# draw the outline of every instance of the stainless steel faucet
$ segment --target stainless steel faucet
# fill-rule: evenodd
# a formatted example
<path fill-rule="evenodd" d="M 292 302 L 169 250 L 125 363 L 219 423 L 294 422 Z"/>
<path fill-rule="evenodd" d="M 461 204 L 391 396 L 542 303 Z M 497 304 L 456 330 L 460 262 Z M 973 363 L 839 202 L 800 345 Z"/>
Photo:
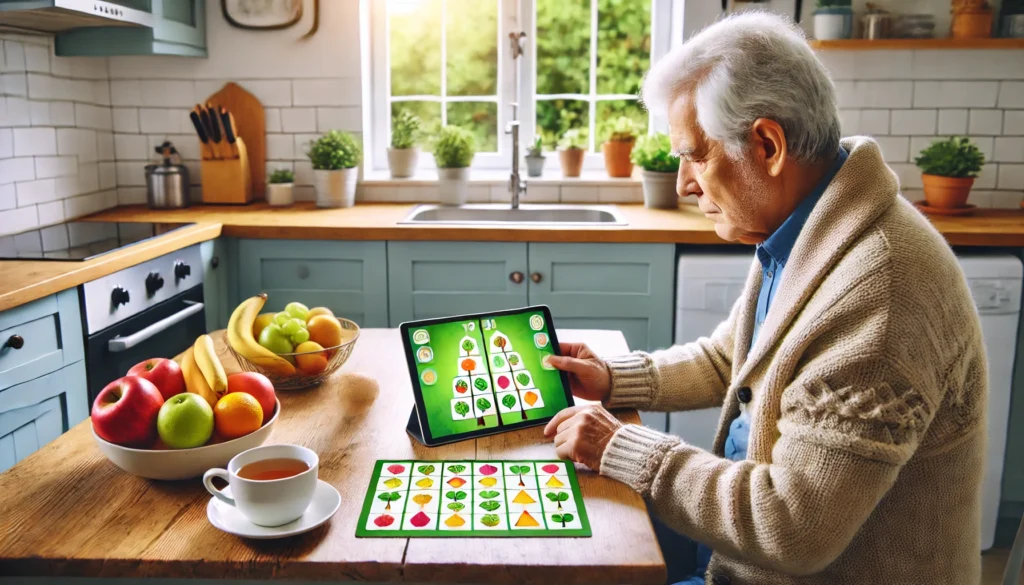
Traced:
<path fill-rule="evenodd" d="M 512 161 L 511 172 L 509 182 L 509 189 L 511 196 L 511 209 L 518 209 L 520 202 L 520 196 L 526 195 L 527 189 L 527 182 L 519 176 L 519 131 L 520 123 L 515 120 L 509 123 L 506 127 L 506 134 L 512 134 Z"/>

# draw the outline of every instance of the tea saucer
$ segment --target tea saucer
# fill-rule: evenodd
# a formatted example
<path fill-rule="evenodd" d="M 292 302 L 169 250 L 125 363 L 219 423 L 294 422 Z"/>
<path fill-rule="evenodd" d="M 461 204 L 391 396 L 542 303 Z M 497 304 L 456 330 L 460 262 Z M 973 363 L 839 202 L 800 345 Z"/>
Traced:
<path fill-rule="evenodd" d="M 301 517 L 287 524 L 275 527 L 263 527 L 252 523 L 236 508 L 220 501 L 216 498 L 211 498 L 207 508 L 207 516 L 212 525 L 223 531 L 243 538 L 260 539 L 274 539 L 287 537 L 313 530 L 326 522 L 333 516 L 340 506 L 341 498 L 339 493 L 333 486 L 319 479 L 312 502 Z M 226 495 L 231 496 L 231 487 L 227 485 L 222 492 Z"/>

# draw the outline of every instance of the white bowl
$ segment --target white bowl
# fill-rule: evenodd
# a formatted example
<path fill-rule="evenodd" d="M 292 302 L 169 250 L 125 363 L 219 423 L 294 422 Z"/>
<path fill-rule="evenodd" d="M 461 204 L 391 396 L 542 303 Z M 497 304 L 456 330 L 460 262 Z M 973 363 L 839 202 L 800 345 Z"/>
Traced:
<path fill-rule="evenodd" d="M 128 448 L 105 441 L 92 429 L 93 436 L 101 452 L 113 463 L 128 473 L 150 479 L 165 480 L 180 480 L 202 476 L 208 469 L 219 467 L 224 468 L 235 455 L 263 444 L 270 435 L 281 410 L 280 402 L 275 398 L 276 404 L 274 416 L 257 430 L 247 435 L 225 442 L 190 449 L 166 450 L 155 450 Z"/>

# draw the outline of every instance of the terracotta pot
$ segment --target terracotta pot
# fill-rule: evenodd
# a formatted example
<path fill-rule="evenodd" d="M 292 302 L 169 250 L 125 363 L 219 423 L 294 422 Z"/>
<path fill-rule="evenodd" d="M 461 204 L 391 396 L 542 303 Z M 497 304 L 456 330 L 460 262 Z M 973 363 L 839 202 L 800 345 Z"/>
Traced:
<path fill-rule="evenodd" d="M 930 207 L 950 209 L 965 207 L 968 199 L 971 188 L 975 180 L 974 178 L 957 178 L 923 174 L 922 179 L 924 190 L 925 200 Z"/>
<path fill-rule="evenodd" d="M 583 149 L 572 148 L 561 150 L 559 153 L 562 172 L 565 177 L 579 177 L 581 173 L 586 151 Z"/>
<path fill-rule="evenodd" d="M 605 142 L 602 146 L 602 150 L 604 155 L 605 165 L 609 177 L 618 178 L 630 177 L 633 170 L 633 164 L 630 157 L 634 144 L 634 140 L 628 141 L 611 141 Z"/>
<path fill-rule="evenodd" d="M 959 12 L 954 14 L 952 18 L 951 34 L 953 38 L 959 38 L 963 39 L 972 38 L 988 38 L 992 36 L 993 13 L 990 11 L 985 12 Z"/>

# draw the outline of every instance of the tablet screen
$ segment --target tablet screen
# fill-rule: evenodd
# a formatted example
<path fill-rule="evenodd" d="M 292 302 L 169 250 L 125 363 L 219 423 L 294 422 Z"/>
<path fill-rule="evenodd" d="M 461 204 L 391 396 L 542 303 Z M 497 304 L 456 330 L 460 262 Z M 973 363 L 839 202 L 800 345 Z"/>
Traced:
<path fill-rule="evenodd" d="M 514 311 L 403 325 L 422 400 L 421 415 L 425 414 L 430 436 L 435 440 L 484 431 L 498 432 L 513 425 L 522 426 L 548 419 L 571 403 L 561 372 L 547 366 L 545 357 L 555 353 L 554 347 L 557 342 L 546 306 Z"/>

